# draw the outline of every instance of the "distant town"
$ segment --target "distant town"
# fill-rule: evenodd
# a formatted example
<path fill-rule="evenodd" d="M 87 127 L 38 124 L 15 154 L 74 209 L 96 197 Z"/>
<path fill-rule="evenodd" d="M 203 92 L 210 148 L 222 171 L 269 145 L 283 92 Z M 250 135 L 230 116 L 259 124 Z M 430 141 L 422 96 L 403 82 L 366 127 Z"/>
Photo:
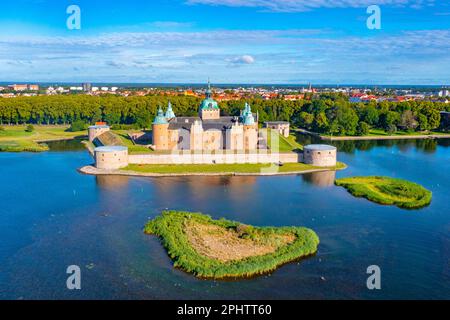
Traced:
<path fill-rule="evenodd" d="M 311 84 L 303 86 L 238 86 L 215 86 L 214 97 L 217 101 L 229 101 L 253 98 L 259 98 L 265 100 L 280 99 L 289 101 L 304 100 L 311 100 L 315 94 L 332 93 L 338 93 L 348 97 L 350 102 L 354 103 L 375 101 L 379 102 L 386 101 L 394 102 L 411 101 L 425 101 L 450 103 L 450 87 L 410 87 L 412 88 L 390 86 L 382 87 L 342 86 L 315 86 Z M 179 85 L 160 85 L 151 87 L 141 86 L 121 86 L 117 85 L 103 86 L 87 83 L 76 85 L 43 85 L 30 83 L 26 84 L 11 84 L 0 86 L 0 97 L 11 98 L 22 96 L 65 95 L 83 94 L 92 95 L 100 95 L 137 96 L 159 95 L 172 96 L 192 96 L 202 98 L 205 93 L 204 88 L 199 86 Z"/>

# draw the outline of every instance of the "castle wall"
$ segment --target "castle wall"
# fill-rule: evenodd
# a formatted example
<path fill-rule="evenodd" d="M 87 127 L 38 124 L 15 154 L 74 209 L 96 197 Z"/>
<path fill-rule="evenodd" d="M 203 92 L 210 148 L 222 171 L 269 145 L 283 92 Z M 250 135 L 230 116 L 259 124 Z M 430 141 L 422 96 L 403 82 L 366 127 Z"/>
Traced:
<path fill-rule="evenodd" d="M 203 146 L 203 128 L 201 122 L 195 122 L 191 127 L 190 142 L 191 150 L 202 150 Z"/>
<path fill-rule="evenodd" d="M 243 135 L 244 140 L 243 145 L 244 143 L 244 150 L 255 150 L 257 149 L 258 141 L 258 131 L 256 125 L 250 126 L 248 126 L 244 125 L 244 137 Z"/>
<path fill-rule="evenodd" d="M 220 119 L 220 109 L 204 109 L 200 111 L 200 116 L 203 120 Z"/>
<path fill-rule="evenodd" d="M 226 140 L 226 149 L 233 150 L 244 150 L 244 135 L 243 126 L 241 125 L 233 125 L 231 129 L 226 132 L 227 137 Z"/>
<path fill-rule="evenodd" d="M 203 132 L 203 143 L 202 150 L 209 151 L 217 150 L 221 150 L 223 147 L 222 135 L 222 131 L 220 130 L 208 130 Z"/>
<path fill-rule="evenodd" d="M 235 164 L 233 163 L 239 164 L 278 163 L 295 163 L 302 162 L 302 158 L 301 154 L 293 153 L 270 153 L 266 152 L 252 153 L 241 153 L 221 152 L 217 152 L 213 154 L 209 153 L 200 153 L 194 154 L 190 152 L 179 152 L 181 153 L 169 154 L 132 155 L 129 155 L 129 163 L 134 164 Z"/>
<path fill-rule="evenodd" d="M 98 137 L 104 133 L 110 131 L 110 127 L 106 126 L 92 126 L 88 128 L 88 131 L 89 141 L 92 142 Z"/>
<path fill-rule="evenodd" d="M 168 149 L 171 150 L 176 150 L 178 149 L 179 135 L 179 131 L 177 130 L 168 130 Z"/>

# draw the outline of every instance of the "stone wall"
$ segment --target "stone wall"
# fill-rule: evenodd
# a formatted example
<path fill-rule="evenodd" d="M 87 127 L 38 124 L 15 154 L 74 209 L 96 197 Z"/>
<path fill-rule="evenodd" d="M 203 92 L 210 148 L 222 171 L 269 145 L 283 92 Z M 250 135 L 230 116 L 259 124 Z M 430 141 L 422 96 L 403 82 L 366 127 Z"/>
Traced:
<path fill-rule="evenodd" d="M 220 110 L 218 109 L 202 109 L 200 113 L 200 117 L 204 120 L 216 119 L 220 119 Z"/>
<path fill-rule="evenodd" d="M 104 133 L 110 131 L 110 128 L 106 126 L 90 126 L 88 130 L 89 141 L 92 142 L 98 137 Z"/>
<path fill-rule="evenodd" d="M 167 154 L 132 155 L 128 156 L 130 164 L 231 164 L 235 163 L 239 164 L 276 163 L 280 162 L 285 163 L 295 163 L 302 162 L 302 155 L 295 153 L 267 153 L 263 152 L 257 153 L 228 153 L 218 152 L 214 154 L 208 153 L 196 154 L 192 154 L 189 152 L 179 152 L 181 153 Z"/>

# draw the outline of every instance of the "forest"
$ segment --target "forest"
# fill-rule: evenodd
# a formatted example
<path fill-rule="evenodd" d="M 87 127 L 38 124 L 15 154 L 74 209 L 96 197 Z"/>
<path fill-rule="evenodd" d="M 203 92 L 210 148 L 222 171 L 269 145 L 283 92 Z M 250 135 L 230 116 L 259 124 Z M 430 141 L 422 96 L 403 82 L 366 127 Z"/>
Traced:
<path fill-rule="evenodd" d="M 347 97 L 339 94 L 321 94 L 307 100 L 288 101 L 280 99 L 266 100 L 255 98 L 237 101 L 225 101 L 219 103 L 223 115 L 238 115 L 244 107 L 245 102 L 250 102 L 253 112 L 258 113 L 260 123 L 267 121 L 281 120 L 290 121 L 293 126 L 324 134 L 337 135 L 365 135 L 375 128 L 391 133 L 398 131 L 405 131 L 409 132 L 438 130 L 441 122 L 440 111 L 450 111 L 450 105 L 445 103 L 424 101 L 390 102 L 350 103 Z M 87 125 L 100 121 L 104 121 L 118 128 L 149 128 L 159 106 L 165 108 L 170 100 L 177 116 L 196 116 L 201 99 L 189 96 L 178 96 L 150 95 L 142 97 L 133 96 L 125 97 L 114 95 L 97 96 L 83 95 L 59 95 L 57 96 L 46 96 L 7 98 L 0 98 L 0 125 L 21 124 L 71 124 L 75 122 L 81 122 Z"/>

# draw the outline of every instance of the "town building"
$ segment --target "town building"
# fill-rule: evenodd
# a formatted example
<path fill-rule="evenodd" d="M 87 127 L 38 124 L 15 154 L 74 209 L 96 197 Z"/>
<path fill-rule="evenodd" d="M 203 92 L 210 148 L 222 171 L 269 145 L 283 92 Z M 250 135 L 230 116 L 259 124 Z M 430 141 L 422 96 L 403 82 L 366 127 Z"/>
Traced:
<path fill-rule="evenodd" d="M 212 97 L 211 85 L 209 83 L 206 95 L 199 108 L 199 113 L 198 117 L 176 117 L 170 102 L 166 113 L 160 107 L 152 125 L 153 131 L 153 148 L 158 151 L 167 150 L 182 150 L 205 151 L 228 150 L 257 150 L 258 146 L 258 115 L 253 113 L 249 104 L 246 103 L 244 109 L 239 117 L 227 116 L 221 116 L 218 104 Z"/>
<path fill-rule="evenodd" d="M 39 89 L 39 85 L 35 84 L 14 84 L 8 86 L 11 90 L 16 91 L 38 91 Z"/>

